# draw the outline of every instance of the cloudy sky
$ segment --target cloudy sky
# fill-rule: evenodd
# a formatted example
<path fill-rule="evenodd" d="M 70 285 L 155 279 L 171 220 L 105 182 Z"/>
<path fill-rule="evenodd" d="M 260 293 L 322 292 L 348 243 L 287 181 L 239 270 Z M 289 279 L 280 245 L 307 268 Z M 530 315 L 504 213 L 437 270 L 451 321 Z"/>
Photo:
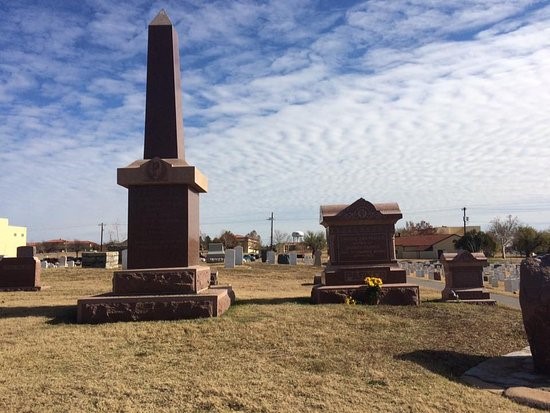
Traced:
<path fill-rule="evenodd" d="M 240 234 L 256 229 L 266 242 L 269 237 L 269 214 L 274 212 L 276 229 L 284 232 L 317 230 L 320 204 L 350 203 L 361 197 L 373 202 L 398 202 L 406 220 L 425 220 L 434 225 L 462 226 L 462 207 L 466 207 L 471 224 L 486 228 L 493 217 L 511 214 L 541 230 L 550 227 L 550 5 L 547 1 L 515 0 L 384 1 L 321 0 L 207 1 L 201 0 L 116 2 L 107 0 L 69 1 L 17 1 L 0 3 L 0 217 L 7 217 L 12 225 L 27 226 L 29 242 L 55 238 L 99 240 L 99 223 L 106 223 L 106 240 L 126 237 L 127 189 L 116 185 L 116 169 L 143 157 L 147 25 L 163 7 L 179 32 L 184 113 L 186 159 L 209 178 L 209 193 L 201 195 L 201 231 L 215 237 L 224 228 Z"/>

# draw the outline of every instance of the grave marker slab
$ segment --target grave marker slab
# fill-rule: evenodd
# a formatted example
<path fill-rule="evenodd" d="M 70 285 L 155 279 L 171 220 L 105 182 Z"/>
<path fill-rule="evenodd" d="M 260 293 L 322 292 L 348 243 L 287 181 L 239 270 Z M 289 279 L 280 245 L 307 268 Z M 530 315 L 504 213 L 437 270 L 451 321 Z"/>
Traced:
<path fill-rule="evenodd" d="M 235 265 L 243 265 L 243 247 L 241 246 L 237 246 L 234 248 L 235 254 Z"/>
<path fill-rule="evenodd" d="M 228 249 L 225 251 L 225 255 L 224 266 L 226 268 L 231 268 L 229 269 L 235 268 L 235 263 L 236 257 L 235 250 L 233 249 Z"/>

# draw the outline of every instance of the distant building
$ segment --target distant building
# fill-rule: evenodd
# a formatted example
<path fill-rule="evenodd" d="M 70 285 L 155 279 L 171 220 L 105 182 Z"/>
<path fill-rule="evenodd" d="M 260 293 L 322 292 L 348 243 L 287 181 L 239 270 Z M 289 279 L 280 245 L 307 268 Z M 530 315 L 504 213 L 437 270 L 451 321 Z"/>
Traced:
<path fill-rule="evenodd" d="M 13 226 L 9 225 L 9 222 L 7 218 L 0 218 L 0 256 L 9 257 L 17 257 L 17 247 L 22 246 L 26 246 L 27 234 L 27 228 L 25 227 Z"/>
<path fill-rule="evenodd" d="M 237 241 L 237 245 L 243 247 L 243 254 L 259 254 L 261 247 L 260 243 L 257 239 L 246 236 L 240 235 L 235 235 L 236 241 Z"/>
<path fill-rule="evenodd" d="M 438 259 L 442 252 L 456 252 L 453 240 L 459 240 L 461 236 L 456 234 L 433 234 L 431 235 L 425 235 L 403 236 L 395 238 L 396 257 L 399 259 Z"/>
<path fill-rule="evenodd" d="M 442 227 L 437 227 L 435 228 L 436 232 L 436 234 L 456 234 L 462 236 L 464 235 L 464 227 L 462 226 L 449 227 L 447 226 L 440 226 Z M 474 230 L 478 232 L 482 231 L 480 226 L 466 226 L 466 232 L 468 232 Z"/>

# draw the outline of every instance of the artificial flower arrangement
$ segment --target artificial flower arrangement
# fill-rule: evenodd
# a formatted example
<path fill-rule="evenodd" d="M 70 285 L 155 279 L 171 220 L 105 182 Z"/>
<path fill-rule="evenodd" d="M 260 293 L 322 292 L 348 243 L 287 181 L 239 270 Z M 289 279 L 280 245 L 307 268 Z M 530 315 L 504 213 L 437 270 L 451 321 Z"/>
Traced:
<path fill-rule="evenodd" d="M 378 303 L 381 290 L 383 283 L 381 278 L 368 276 L 364 278 L 364 283 L 367 287 L 366 292 L 366 304 L 376 304 Z"/>

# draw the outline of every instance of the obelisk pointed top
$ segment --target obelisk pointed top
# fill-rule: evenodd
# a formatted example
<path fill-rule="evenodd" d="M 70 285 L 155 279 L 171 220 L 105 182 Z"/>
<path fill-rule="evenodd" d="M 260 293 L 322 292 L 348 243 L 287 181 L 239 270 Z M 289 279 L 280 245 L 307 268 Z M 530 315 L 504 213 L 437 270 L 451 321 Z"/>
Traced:
<path fill-rule="evenodd" d="M 153 19 L 149 25 L 152 26 L 171 26 L 172 24 L 165 10 L 161 9 L 154 19 Z"/>

